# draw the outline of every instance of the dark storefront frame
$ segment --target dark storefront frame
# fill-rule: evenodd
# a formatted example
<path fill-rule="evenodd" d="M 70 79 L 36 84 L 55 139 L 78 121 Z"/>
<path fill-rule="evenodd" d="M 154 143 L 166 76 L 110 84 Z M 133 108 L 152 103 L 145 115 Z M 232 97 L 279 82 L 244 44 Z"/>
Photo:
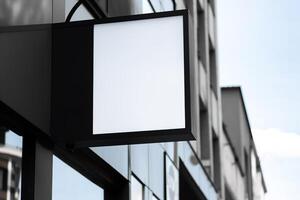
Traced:
<path fill-rule="evenodd" d="M 10 108 L 0 101 L 0 125 L 8 128 L 23 137 L 23 142 L 22 173 L 21 196 L 22 200 L 33 199 L 51 199 L 52 177 L 52 155 L 55 155 L 100 187 L 104 189 L 105 200 L 113 200 L 121 199 L 128 200 L 129 196 L 129 184 L 127 180 L 96 154 L 88 148 L 73 150 L 59 144 L 55 144 L 51 138 L 51 137 L 46 134 Z M 28 25 L 26 26 L 22 26 L 0 27 L 0 32 L 10 32 L 31 30 L 36 31 L 48 29 L 49 31 L 51 29 L 51 25 Z M 84 5 L 96 20 L 104 16 L 98 11 L 101 10 L 97 4 L 93 1 L 84 1 Z M 41 144 L 40 147 L 44 148 L 48 155 L 46 155 L 44 160 L 38 159 L 40 153 L 40 149 L 37 149 L 37 144 Z M 45 169 L 44 171 L 40 171 L 40 169 Z"/>
<path fill-rule="evenodd" d="M 9 128 L 19 135 L 23 137 L 22 162 L 22 181 L 21 196 L 22 200 L 29 199 L 36 199 L 37 196 L 44 196 L 51 197 L 52 179 L 52 154 L 55 155 L 98 186 L 104 189 L 104 200 L 128 200 L 129 196 L 129 182 L 113 168 L 91 150 L 89 148 L 77 149 L 69 149 L 58 144 L 54 144 L 49 137 L 43 137 L 35 127 L 14 113 L 13 113 L 8 116 L 14 116 L 12 121 L 4 120 L 1 116 L 1 125 Z M 45 159 L 36 159 L 40 156 L 41 150 L 38 146 L 45 148 L 48 155 Z M 0 109 L 0 113 L 7 113 L 4 109 Z M 15 124 L 20 120 L 21 120 L 20 126 Z M 43 168 L 43 171 L 38 171 Z M 49 193 L 44 193 L 46 191 Z"/>
<path fill-rule="evenodd" d="M 44 166 L 51 163 L 50 168 L 52 167 L 52 159 L 47 163 L 41 162 L 41 160 L 37 161 L 36 156 L 38 152 L 37 145 L 39 142 L 48 152 L 50 156 L 55 155 L 100 187 L 104 189 L 105 200 L 124 199 L 129 200 L 129 182 L 114 169 L 96 154 L 88 148 L 77 149 L 69 148 L 61 144 L 54 144 L 53 140 L 49 136 L 42 134 L 42 131 L 38 129 L 13 111 L 3 107 L 1 107 L 1 113 L 11 113 L 2 119 L 7 126 L 24 137 L 23 142 L 23 167 L 22 190 L 22 199 L 36 199 L 36 193 L 40 193 L 51 186 L 48 181 L 38 182 L 39 186 L 33 187 L 37 184 L 36 177 L 36 168 L 49 168 Z M 52 179 L 52 173 L 43 173 L 43 179 Z M 40 194 L 41 196 L 50 195 L 51 197 L 51 189 L 49 194 Z M 46 27 L 48 25 L 42 25 Z M 20 126 L 16 125 L 20 123 Z M 40 192 L 37 190 L 41 189 Z"/>

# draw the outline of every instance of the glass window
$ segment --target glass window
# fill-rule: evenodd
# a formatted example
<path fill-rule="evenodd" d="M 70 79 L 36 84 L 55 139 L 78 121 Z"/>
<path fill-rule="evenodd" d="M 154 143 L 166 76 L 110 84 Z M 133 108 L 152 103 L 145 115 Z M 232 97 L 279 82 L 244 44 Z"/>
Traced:
<path fill-rule="evenodd" d="M 87 9 L 82 5 L 80 5 L 77 9 L 75 13 L 73 15 L 71 19 L 71 21 L 89 20 L 94 19 Z"/>
<path fill-rule="evenodd" d="M 21 197 L 21 173 L 22 165 L 21 167 L 22 161 L 22 137 L 18 135 L 6 128 L 2 126 L 0 129 L 0 134 L 1 138 L 0 143 L 0 194 L 8 194 L 6 198 L 13 200 L 19 200 Z"/>
<path fill-rule="evenodd" d="M 100 157 L 103 159 L 115 169 L 120 173 L 127 179 L 128 179 L 128 145 L 123 145 L 121 146 L 109 146 L 99 147 L 95 147 L 89 148 L 93 151 Z"/>
<path fill-rule="evenodd" d="M 153 193 L 152 198 L 152 200 L 159 200 L 159 198 L 157 198 Z"/>
<path fill-rule="evenodd" d="M 104 196 L 103 189 L 96 185 L 66 164 L 55 156 L 53 156 L 53 171 L 52 196 L 52 200 L 103 200 Z"/>
<path fill-rule="evenodd" d="M 256 156 L 253 149 L 251 149 L 251 172 L 253 181 L 255 178 L 256 180 L 257 172 L 258 174 L 257 169 L 257 163 Z"/>
<path fill-rule="evenodd" d="M 160 1 L 162 9 L 165 11 L 170 11 L 174 10 L 174 2 L 171 0 L 162 0 Z"/>
<path fill-rule="evenodd" d="M 143 187 L 142 183 L 137 180 L 134 176 L 131 176 L 131 200 L 141 200 L 145 199 L 142 197 L 144 196 Z"/>
<path fill-rule="evenodd" d="M 166 164 L 165 167 L 166 187 L 166 200 L 179 200 L 179 173 L 176 167 L 172 161 L 170 160 L 168 156 L 165 156 L 166 160 L 165 159 Z"/>
<path fill-rule="evenodd" d="M 83 5 L 82 3 L 76 10 L 71 19 L 71 21 L 73 21 L 88 20 L 93 19 L 92 15 L 89 12 Z M 65 17 L 66 19 L 71 10 L 77 2 L 77 0 L 66 0 L 65 3 Z"/>
<path fill-rule="evenodd" d="M 214 179 L 215 185 L 218 191 L 220 189 L 221 185 L 221 170 L 220 165 L 221 163 L 219 142 L 219 138 L 214 134 L 213 143 L 213 159 Z"/>
<path fill-rule="evenodd" d="M 142 13 L 153 13 L 153 10 L 148 0 L 143 0 L 142 3 Z"/>
<path fill-rule="evenodd" d="M 22 148 L 22 137 L 9 130 L 6 132 L 5 139 L 5 144 L 9 146 L 18 148 Z"/>
<path fill-rule="evenodd" d="M 174 2 L 171 0 L 150 0 L 150 1 L 154 8 L 156 12 L 170 11 L 174 10 L 175 6 L 174 7 Z"/>

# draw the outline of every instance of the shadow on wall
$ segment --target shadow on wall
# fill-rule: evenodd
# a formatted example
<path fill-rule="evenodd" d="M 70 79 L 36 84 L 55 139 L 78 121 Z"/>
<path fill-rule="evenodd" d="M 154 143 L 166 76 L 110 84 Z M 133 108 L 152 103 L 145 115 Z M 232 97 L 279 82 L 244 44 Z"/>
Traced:
<path fill-rule="evenodd" d="M 52 0 L 0 0 L 0 26 L 21 25 L 31 24 L 50 23 L 52 20 Z"/>

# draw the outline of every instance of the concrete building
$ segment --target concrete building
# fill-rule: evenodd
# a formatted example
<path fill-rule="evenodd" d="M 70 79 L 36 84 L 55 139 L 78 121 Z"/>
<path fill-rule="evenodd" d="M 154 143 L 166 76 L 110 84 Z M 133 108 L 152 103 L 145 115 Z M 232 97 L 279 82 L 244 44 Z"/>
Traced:
<path fill-rule="evenodd" d="M 222 97 L 223 119 L 223 130 L 225 138 L 224 143 L 224 152 L 226 152 L 224 156 L 224 165 L 225 183 L 227 193 L 226 194 L 235 196 L 235 199 L 263 199 L 263 194 L 267 191 L 259 159 L 253 139 L 251 129 L 242 94 L 240 87 L 229 87 L 225 88 L 222 88 Z M 237 167 L 225 167 L 228 163 L 228 159 Z M 227 143 L 229 147 L 225 148 Z M 234 155 L 232 157 L 228 154 Z M 235 176 L 235 179 L 231 178 Z M 231 154 L 229 149 L 231 149 Z"/>
<path fill-rule="evenodd" d="M 219 199 L 238 200 L 247 199 L 251 200 L 262 199 L 266 189 L 264 181 L 241 94 L 239 89 L 234 88 L 221 90 L 219 85 L 218 44 L 216 33 L 216 0 L 87 0 L 80 4 L 75 0 L 6 0 L 0 2 L 0 17 L 0 26 L 9 26 L 56 23 L 60 22 L 85 20 L 90 19 L 185 9 L 189 10 L 190 61 L 192 80 L 191 88 L 192 110 L 192 128 L 197 140 L 193 141 L 113 146 L 73 149 L 58 143 L 53 142 L 51 136 L 40 132 L 50 129 L 46 125 L 39 130 L 31 127 L 27 122 L 21 123 L 23 127 L 18 127 L 14 122 L 23 120 L 17 117 L 11 121 L 7 120 L 5 116 L 1 118 L 3 126 L 7 127 L 23 138 L 22 177 L 21 199 L 50 200 L 72 199 L 139 200 L 175 200 L 198 199 L 215 200 Z M 39 37 L 11 35 L 0 29 L 0 42 L 11 41 L 11 45 L 0 48 L 0 60 L 6 60 L 3 64 L 13 66 L 20 64 L 37 66 L 42 71 L 50 71 L 51 61 L 51 32 L 47 33 Z M 39 116 L 35 119 L 43 124 L 49 119 L 44 117 L 43 113 L 50 113 L 44 106 L 49 104 L 49 94 L 45 93 L 40 100 L 36 101 L 34 107 L 40 110 Z M 27 106 L 29 110 L 22 110 L 23 114 L 33 118 L 32 106 Z M 13 59 L 18 52 L 15 48 L 17 42 L 23 56 L 17 60 Z M 33 85 L 33 91 L 40 90 L 38 83 Z M 8 111 L 0 106 L 0 112 L 4 115 Z M 41 81 L 48 81 L 52 79 L 46 75 Z M 0 99 L 6 97 L 4 92 L 0 91 Z M 7 84 L 14 84 L 13 80 Z"/>

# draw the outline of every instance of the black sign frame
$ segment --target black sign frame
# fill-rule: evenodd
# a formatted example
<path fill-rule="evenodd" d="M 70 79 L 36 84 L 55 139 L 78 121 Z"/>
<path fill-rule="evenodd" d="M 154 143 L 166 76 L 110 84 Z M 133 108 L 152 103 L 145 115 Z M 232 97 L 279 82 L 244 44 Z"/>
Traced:
<path fill-rule="evenodd" d="M 51 135 L 57 140 L 78 147 L 116 145 L 142 143 L 167 142 L 173 141 L 190 140 L 194 139 L 191 128 L 190 77 L 189 52 L 188 21 L 188 10 L 180 10 L 176 11 L 127 16 L 108 18 L 103 19 L 56 24 L 53 25 L 52 44 L 52 58 L 51 111 Z M 119 22 L 167 17 L 172 16 L 183 16 L 184 65 L 185 113 L 185 128 L 179 129 L 144 131 L 119 133 L 97 134 L 93 135 L 92 127 L 93 119 L 93 25 L 100 24 Z"/>

